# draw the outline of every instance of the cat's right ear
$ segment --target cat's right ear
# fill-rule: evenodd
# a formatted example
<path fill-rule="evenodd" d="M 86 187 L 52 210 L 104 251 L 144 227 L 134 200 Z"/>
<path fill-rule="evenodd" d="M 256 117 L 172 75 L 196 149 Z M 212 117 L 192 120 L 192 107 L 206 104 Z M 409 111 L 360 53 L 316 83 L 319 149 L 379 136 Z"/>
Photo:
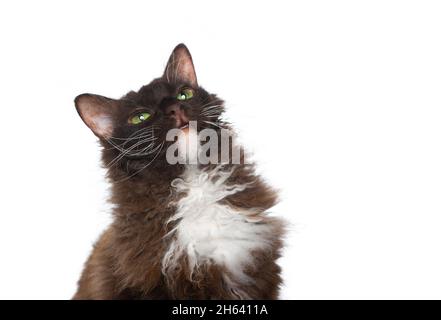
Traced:
<path fill-rule="evenodd" d="M 93 132 L 97 136 L 101 138 L 108 139 L 111 137 L 113 130 L 113 114 L 118 104 L 117 100 L 115 100 L 98 95 L 90 94 L 81 94 L 75 98 L 75 106 L 80 116 L 85 123 Z"/>
<path fill-rule="evenodd" d="M 194 87 L 198 87 L 196 74 L 191 55 L 187 47 L 182 43 L 175 47 L 169 59 L 165 70 L 163 76 L 168 82 L 173 82 L 180 81 L 188 84 Z"/>

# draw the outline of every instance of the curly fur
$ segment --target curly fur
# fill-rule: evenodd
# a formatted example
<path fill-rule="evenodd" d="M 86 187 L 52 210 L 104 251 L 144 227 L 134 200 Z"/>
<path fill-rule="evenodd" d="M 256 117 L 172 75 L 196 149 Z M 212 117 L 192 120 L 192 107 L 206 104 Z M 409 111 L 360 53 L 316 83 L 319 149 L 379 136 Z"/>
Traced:
<path fill-rule="evenodd" d="M 231 127 L 220 119 L 223 109 L 223 102 L 214 95 L 205 91 L 197 83 L 190 54 L 184 45 L 179 45 L 174 51 L 163 76 L 136 92 L 131 92 L 117 100 L 88 94 L 79 96 L 75 101 L 79 113 L 85 122 L 99 138 L 103 147 L 102 158 L 111 187 L 111 197 L 113 222 L 97 241 L 81 275 L 74 299 L 277 299 L 280 283 L 280 268 L 276 262 L 280 255 L 284 226 L 281 220 L 267 215 L 268 210 L 277 202 L 276 192 L 257 175 L 252 164 L 206 165 L 169 164 L 166 160 L 164 138 L 167 130 L 173 127 L 173 122 L 164 111 L 175 100 L 171 99 L 183 85 L 194 87 L 195 95 L 192 100 L 181 104 L 190 120 L 204 124 L 198 130 L 208 127 L 218 130 L 222 127 Z M 142 146 L 143 140 L 134 140 L 134 128 L 127 125 L 127 118 L 138 108 L 144 108 L 152 114 L 152 121 L 145 124 L 145 134 L 152 134 L 148 147 Z M 112 123 L 96 121 L 95 117 L 110 119 Z M 208 122 L 204 111 L 207 106 L 211 108 Z"/>

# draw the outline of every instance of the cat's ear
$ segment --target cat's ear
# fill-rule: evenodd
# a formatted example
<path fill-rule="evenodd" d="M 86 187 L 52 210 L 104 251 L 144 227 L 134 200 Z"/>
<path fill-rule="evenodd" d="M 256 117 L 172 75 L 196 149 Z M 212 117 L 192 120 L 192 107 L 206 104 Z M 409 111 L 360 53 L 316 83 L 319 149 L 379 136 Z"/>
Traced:
<path fill-rule="evenodd" d="M 111 137 L 113 130 L 113 115 L 118 104 L 117 100 L 112 99 L 97 95 L 89 94 L 81 94 L 75 98 L 75 106 L 80 116 L 85 123 L 94 133 L 96 135 L 101 138 L 108 139 Z"/>
<path fill-rule="evenodd" d="M 187 83 L 194 87 L 197 87 L 197 80 L 195 70 L 192 59 L 191 55 L 188 49 L 185 45 L 181 43 L 174 49 L 169 59 L 164 73 L 163 78 L 169 82 L 182 82 Z"/>

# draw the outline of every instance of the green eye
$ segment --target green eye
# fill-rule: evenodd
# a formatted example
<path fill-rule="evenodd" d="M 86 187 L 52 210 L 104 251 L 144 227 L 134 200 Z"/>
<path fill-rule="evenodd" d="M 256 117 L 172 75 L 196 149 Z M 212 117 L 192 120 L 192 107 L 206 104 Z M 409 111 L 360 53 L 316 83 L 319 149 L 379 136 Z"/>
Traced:
<path fill-rule="evenodd" d="M 187 88 L 180 91 L 176 98 L 181 101 L 188 100 L 192 98 L 193 96 L 193 90 L 188 88 Z"/>
<path fill-rule="evenodd" d="M 136 115 L 131 118 L 130 118 L 129 122 L 132 124 L 136 125 L 141 123 L 141 122 L 145 121 L 150 118 L 151 115 L 150 114 L 146 112 L 143 112 Z"/>

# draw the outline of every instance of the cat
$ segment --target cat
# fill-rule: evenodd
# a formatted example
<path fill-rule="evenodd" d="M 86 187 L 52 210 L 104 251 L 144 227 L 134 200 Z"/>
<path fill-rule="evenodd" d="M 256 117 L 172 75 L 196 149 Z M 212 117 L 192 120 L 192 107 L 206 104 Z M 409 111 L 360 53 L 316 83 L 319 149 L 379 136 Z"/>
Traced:
<path fill-rule="evenodd" d="M 234 132 L 231 125 L 223 120 L 224 102 L 199 86 L 190 52 L 184 44 L 179 44 L 172 52 L 163 75 L 136 92 L 132 91 L 118 100 L 92 94 L 82 94 L 75 98 L 76 109 L 84 122 L 99 139 L 102 149 L 102 161 L 111 185 L 112 223 L 100 237 L 85 265 L 73 299 L 277 299 L 282 281 L 277 260 L 281 255 L 285 225 L 282 219 L 268 216 L 267 211 L 277 203 L 277 194 L 255 171 L 254 165 L 246 162 L 243 147 L 230 143 L 227 159 L 231 161 L 233 150 L 241 151 L 238 163 L 188 163 L 184 161 L 170 163 L 168 149 L 179 141 L 178 152 L 184 150 L 179 159 L 188 160 L 191 152 L 179 146 L 186 146 L 191 134 L 198 136 L 204 129 L 209 129 L 220 137 L 223 130 Z M 166 139 L 168 132 L 175 128 L 184 134 L 171 141 Z M 209 149 L 210 156 L 216 156 L 220 149 Z M 189 129 L 189 123 L 196 123 L 196 128 Z"/>

